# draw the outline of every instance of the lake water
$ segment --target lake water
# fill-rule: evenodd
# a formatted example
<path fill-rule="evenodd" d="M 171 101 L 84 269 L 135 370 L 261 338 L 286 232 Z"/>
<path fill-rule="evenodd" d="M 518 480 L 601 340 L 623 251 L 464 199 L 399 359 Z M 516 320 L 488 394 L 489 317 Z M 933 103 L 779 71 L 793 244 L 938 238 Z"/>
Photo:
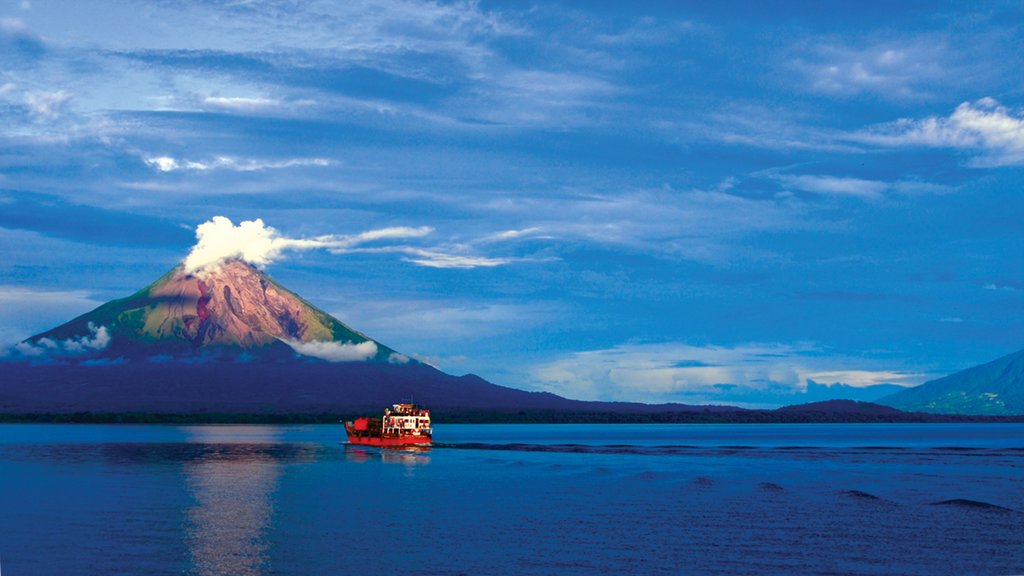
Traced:
<path fill-rule="evenodd" d="M 120 574 L 280 575 L 353 574 L 836 574 L 1004 575 L 1024 573 L 1024 424 L 866 425 L 437 425 L 434 437 L 445 444 L 421 453 L 344 447 L 341 426 L 0 425 L 0 566 L 5 576 Z"/>

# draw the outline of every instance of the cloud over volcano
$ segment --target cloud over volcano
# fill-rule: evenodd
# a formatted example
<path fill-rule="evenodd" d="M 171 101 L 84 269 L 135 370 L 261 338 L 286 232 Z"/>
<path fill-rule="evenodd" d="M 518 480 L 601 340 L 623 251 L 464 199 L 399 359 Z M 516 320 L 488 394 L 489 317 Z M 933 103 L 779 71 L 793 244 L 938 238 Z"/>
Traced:
<path fill-rule="evenodd" d="M 227 260 L 238 259 L 259 267 L 263 267 L 281 258 L 284 252 L 317 249 L 328 249 L 335 253 L 341 253 L 365 243 L 382 240 L 406 239 L 422 237 L 434 231 L 428 227 L 393 227 L 378 229 L 351 236 L 327 235 L 306 239 L 290 238 L 264 223 L 261 219 L 240 222 L 237 226 L 227 217 L 216 216 L 196 228 L 197 242 L 184 261 L 185 272 L 195 273 L 218 266 Z"/>

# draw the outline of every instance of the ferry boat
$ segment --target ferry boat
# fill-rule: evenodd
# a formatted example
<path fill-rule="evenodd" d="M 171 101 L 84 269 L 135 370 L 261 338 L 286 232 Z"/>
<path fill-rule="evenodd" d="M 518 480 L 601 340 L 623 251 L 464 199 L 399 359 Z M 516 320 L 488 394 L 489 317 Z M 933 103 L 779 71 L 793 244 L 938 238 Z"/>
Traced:
<path fill-rule="evenodd" d="M 349 443 L 355 445 L 383 447 L 422 446 L 431 444 L 432 438 L 430 411 L 414 404 L 413 403 L 395 404 L 390 408 L 385 409 L 382 418 L 361 417 L 344 423 Z"/>

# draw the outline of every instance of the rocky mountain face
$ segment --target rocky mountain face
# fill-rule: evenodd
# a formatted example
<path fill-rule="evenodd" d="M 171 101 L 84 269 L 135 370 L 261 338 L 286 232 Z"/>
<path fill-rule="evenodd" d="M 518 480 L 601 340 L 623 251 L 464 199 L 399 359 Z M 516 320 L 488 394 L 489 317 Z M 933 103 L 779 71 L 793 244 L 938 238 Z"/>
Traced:
<path fill-rule="evenodd" d="M 988 363 L 973 367 L 882 398 L 876 402 L 904 410 L 936 413 L 992 415 L 1024 415 L 1024 349 Z"/>

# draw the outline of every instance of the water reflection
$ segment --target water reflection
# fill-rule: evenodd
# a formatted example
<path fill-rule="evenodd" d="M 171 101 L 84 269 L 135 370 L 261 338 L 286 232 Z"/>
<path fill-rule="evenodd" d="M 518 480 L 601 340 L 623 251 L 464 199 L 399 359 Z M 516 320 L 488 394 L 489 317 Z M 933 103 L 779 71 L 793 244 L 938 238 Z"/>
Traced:
<path fill-rule="evenodd" d="M 374 459 L 385 463 L 394 464 L 402 464 L 408 467 L 430 464 L 430 458 L 429 454 L 431 449 L 429 446 L 412 446 L 400 448 L 367 448 L 345 444 L 345 457 L 348 462 L 364 463 Z"/>
<path fill-rule="evenodd" d="M 186 429 L 189 444 L 203 447 L 195 457 L 183 462 L 187 486 L 195 504 L 186 510 L 186 541 L 196 575 L 257 575 L 267 573 L 268 545 L 267 532 L 272 520 L 274 496 L 281 471 L 281 461 L 314 458 L 316 450 L 299 445 L 280 443 L 279 432 L 272 428 L 256 426 L 233 426 L 229 427 L 195 427 Z"/>

